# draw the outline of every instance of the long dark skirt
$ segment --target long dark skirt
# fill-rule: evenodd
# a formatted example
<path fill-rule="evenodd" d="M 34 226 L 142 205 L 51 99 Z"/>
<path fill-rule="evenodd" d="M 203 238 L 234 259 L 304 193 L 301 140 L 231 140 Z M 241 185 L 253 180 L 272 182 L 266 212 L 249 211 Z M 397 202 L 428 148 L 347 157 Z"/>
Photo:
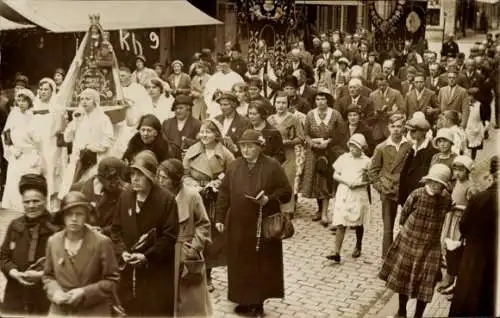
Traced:
<path fill-rule="evenodd" d="M 211 191 L 207 192 L 203 191 L 201 193 L 204 205 L 207 211 L 211 224 L 211 239 L 212 243 L 204 249 L 204 255 L 206 267 L 208 269 L 216 267 L 227 266 L 226 247 L 226 236 L 224 232 L 222 233 L 218 232 L 215 226 L 215 206 L 217 198 L 217 194 Z"/>

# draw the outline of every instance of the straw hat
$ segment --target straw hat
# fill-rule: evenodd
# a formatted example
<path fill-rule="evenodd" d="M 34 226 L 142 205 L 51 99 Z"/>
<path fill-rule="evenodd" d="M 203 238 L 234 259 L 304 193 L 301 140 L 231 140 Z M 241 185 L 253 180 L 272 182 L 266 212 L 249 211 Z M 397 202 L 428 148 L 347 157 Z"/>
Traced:
<path fill-rule="evenodd" d="M 224 99 L 231 101 L 235 104 L 238 104 L 238 100 L 236 96 L 236 95 L 231 92 L 224 92 L 217 98 L 216 102 L 219 103 Z"/>
<path fill-rule="evenodd" d="M 431 166 L 427 175 L 422 178 L 422 182 L 424 182 L 430 180 L 437 182 L 448 188 L 448 182 L 450 181 L 452 173 L 450 169 L 447 165 L 439 163 L 432 166 Z"/>
<path fill-rule="evenodd" d="M 473 160 L 469 156 L 461 155 L 459 156 L 457 156 L 453 161 L 453 166 L 462 166 L 466 168 L 470 173 L 473 167 Z"/>
<path fill-rule="evenodd" d="M 366 139 L 365 139 L 364 135 L 363 135 L 359 133 L 354 133 L 350 138 L 347 144 L 348 146 L 352 144 L 362 150 L 366 149 L 367 145 Z"/>
<path fill-rule="evenodd" d="M 89 217 L 93 208 L 93 207 L 87 198 L 84 194 L 78 191 L 70 191 L 63 197 L 61 201 L 60 210 L 54 213 L 54 223 L 57 225 L 64 225 L 64 216 L 67 211 L 72 208 L 77 207 L 84 207 L 87 213 L 87 217 Z"/>
<path fill-rule="evenodd" d="M 406 123 L 406 127 L 412 129 L 416 129 L 424 131 L 428 131 L 430 129 L 430 125 L 428 121 L 424 118 L 418 117 L 413 117 Z"/>
<path fill-rule="evenodd" d="M 433 140 L 433 145 L 436 149 L 438 147 L 437 144 L 437 143 L 440 139 L 444 139 L 454 144 L 453 136 L 453 132 L 448 128 L 442 128 L 438 130 L 436 135 Z"/>

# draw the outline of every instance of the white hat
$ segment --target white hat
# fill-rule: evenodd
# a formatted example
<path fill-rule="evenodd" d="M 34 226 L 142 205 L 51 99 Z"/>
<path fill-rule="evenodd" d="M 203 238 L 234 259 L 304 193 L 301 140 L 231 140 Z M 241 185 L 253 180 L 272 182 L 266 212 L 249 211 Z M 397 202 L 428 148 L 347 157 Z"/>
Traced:
<path fill-rule="evenodd" d="M 451 129 L 447 128 L 442 128 L 438 130 L 436 135 L 433 140 L 433 145 L 436 149 L 438 147 L 437 145 L 437 141 L 440 139 L 445 139 L 449 141 L 453 144 L 454 144 L 453 135 L 453 133 Z"/>
<path fill-rule="evenodd" d="M 432 166 L 431 166 L 427 175 L 423 177 L 421 181 L 424 182 L 428 180 L 431 180 L 440 183 L 446 187 L 447 189 L 448 187 L 448 182 L 450 181 L 452 173 L 450 168 L 447 165 L 439 163 Z"/>
<path fill-rule="evenodd" d="M 453 166 L 458 165 L 464 166 L 469 172 L 472 170 L 473 166 L 473 160 L 469 156 L 461 155 L 459 156 L 457 156 L 453 161 Z"/>
<path fill-rule="evenodd" d="M 347 86 L 362 86 L 362 82 L 361 80 L 357 78 L 354 78 L 349 81 L 349 85 Z"/>
<path fill-rule="evenodd" d="M 16 97 L 20 95 L 26 96 L 28 98 L 34 103 L 35 97 L 34 93 L 30 90 L 25 88 L 23 88 L 21 89 L 16 90 Z"/>
<path fill-rule="evenodd" d="M 338 61 L 338 63 L 345 63 L 348 67 L 350 64 L 350 63 L 348 59 L 344 57 L 341 57 Z"/>
<path fill-rule="evenodd" d="M 354 133 L 350 138 L 347 144 L 348 146 L 351 144 L 355 145 L 356 146 L 362 150 L 366 149 L 367 145 L 366 139 L 365 139 L 364 135 L 363 135 L 359 133 Z"/>

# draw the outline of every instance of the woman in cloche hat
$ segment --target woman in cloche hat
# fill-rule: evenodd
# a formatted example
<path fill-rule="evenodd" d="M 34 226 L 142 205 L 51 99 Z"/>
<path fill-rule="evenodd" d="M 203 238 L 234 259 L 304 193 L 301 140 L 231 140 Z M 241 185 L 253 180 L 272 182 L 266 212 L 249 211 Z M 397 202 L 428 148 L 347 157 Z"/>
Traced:
<path fill-rule="evenodd" d="M 451 206 L 451 195 L 446 191 L 451 177 L 451 171 L 449 167 L 443 164 L 434 164 L 429 170 L 428 174 L 422 178 L 423 186 L 413 191 L 406 201 L 401 212 L 400 223 L 401 230 L 389 249 L 379 274 L 380 278 L 386 281 L 386 286 L 399 294 L 399 305 L 397 316 L 405 317 L 408 298 L 417 298 L 415 317 L 422 317 L 425 307 L 432 299 L 435 285 L 440 275 L 441 259 L 441 251 L 440 236 L 445 216 Z"/>
<path fill-rule="evenodd" d="M 111 235 L 116 243 L 117 251 L 125 265 L 121 275 L 119 287 L 119 295 L 126 312 L 132 316 L 172 316 L 174 312 L 174 270 L 175 246 L 179 229 L 177 206 L 174 198 L 167 190 L 163 189 L 157 184 L 156 173 L 158 162 L 152 151 L 146 150 L 137 154 L 130 165 L 131 173 L 131 189 L 125 189 L 119 198 L 111 231 Z M 158 301 L 158 295 L 162 295 L 162 301 Z"/>
<path fill-rule="evenodd" d="M 89 218 L 92 207 L 84 194 L 72 191 L 66 194 L 61 201 L 61 209 L 56 215 L 64 222 L 64 229 L 56 233 L 48 240 L 44 276 L 43 281 L 48 298 L 51 303 L 49 316 L 106 316 L 111 314 L 112 293 L 120 278 L 117 262 L 111 239 L 91 229 L 86 223 Z"/>
<path fill-rule="evenodd" d="M 267 298 L 284 298 L 283 269 L 283 249 L 281 240 L 266 240 L 256 238 L 259 219 L 259 212 L 261 208 L 263 218 L 280 212 L 280 205 L 289 201 L 292 195 L 292 190 L 282 166 L 277 161 L 261 154 L 266 141 L 261 132 L 250 129 L 244 132 L 239 141 L 242 157 L 235 160 L 228 168 L 219 191 L 216 214 L 216 227 L 225 232 L 227 239 L 228 293 L 228 299 L 237 304 L 235 312 L 239 314 L 251 314 L 257 316 L 262 316 L 264 310 L 263 305 Z M 243 258 L 241 252 L 245 250 Z"/>
<path fill-rule="evenodd" d="M 176 268 L 181 270 L 176 278 L 178 299 L 177 313 L 178 317 L 210 317 L 212 313 L 212 306 L 207 285 L 205 261 L 202 255 L 205 248 L 210 242 L 210 221 L 198 189 L 183 183 L 184 169 L 182 162 L 176 159 L 169 159 L 161 163 L 157 170 L 158 184 L 175 195 L 179 214 L 179 233 L 176 248 Z"/>

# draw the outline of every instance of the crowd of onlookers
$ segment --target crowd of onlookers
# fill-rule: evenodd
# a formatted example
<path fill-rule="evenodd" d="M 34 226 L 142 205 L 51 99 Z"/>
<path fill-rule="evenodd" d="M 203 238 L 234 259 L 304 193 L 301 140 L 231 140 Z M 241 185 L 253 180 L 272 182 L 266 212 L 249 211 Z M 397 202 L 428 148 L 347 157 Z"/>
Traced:
<path fill-rule="evenodd" d="M 158 63 L 149 68 L 145 57 L 138 55 L 134 71 L 123 65 L 117 70 L 127 107 L 125 120 L 114 124 L 100 106 L 100 93 L 88 88 L 79 94 L 80 111 L 68 117 L 57 96 L 66 75 L 62 69 L 39 81 L 36 96 L 30 89 L 28 77 L 18 73 L 14 82 L 14 98 L 2 100 L 2 143 L 3 207 L 25 212 L 10 224 L 0 252 L 0 266 L 7 280 L 3 311 L 28 314 L 97 315 L 157 315 L 211 315 L 212 268 L 228 265 L 228 297 L 239 314 L 263 315 L 265 299 L 284 297 L 283 257 L 281 240 L 263 237 L 263 225 L 278 212 L 293 220 L 300 197 L 316 199 L 318 207 L 312 218 L 336 235 L 329 261 L 341 264 L 343 237 L 352 228 L 357 241 L 351 257 L 361 258 L 364 232 L 371 215 L 371 203 L 376 191 L 380 195 L 383 226 L 382 263 L 379 275 L 399 296 L 398 316 L 405 316 L 408 298 L 417 298 L 416 316 L 422 316 L 436 289 L 452 298 L 451 316 L 492 315 L 491 287 L 496 254 L 494 250 L 496 203 L 497 158 L 491 161 L 492 186 L 478 190 L 471 177 L 476 156 L 498 123 L 498 75 L 500 42 L 490 34 L 468 52 L 462 52 L 451 34 L 443 44 L 440 54 L 428 50 L 423 43 L 414 44 L 406 40 L 403 51 L 375 52 L 368 33 L 344 34 L 336 32 L 314 36 L 310 50 L 302 42 L 292 43 L 284 69 L 273 69 L 273 63 L 246 63 L 237 44 L 227 43 L 225 52 L 215 55 L 204 48 L 189 66 L 176 59 L 166 68 Z M 396 238 L 392 235 L 400 206 L 400 231 Z M 262 41 L 257 48 L 264 54 L 268 46 Z"/>

